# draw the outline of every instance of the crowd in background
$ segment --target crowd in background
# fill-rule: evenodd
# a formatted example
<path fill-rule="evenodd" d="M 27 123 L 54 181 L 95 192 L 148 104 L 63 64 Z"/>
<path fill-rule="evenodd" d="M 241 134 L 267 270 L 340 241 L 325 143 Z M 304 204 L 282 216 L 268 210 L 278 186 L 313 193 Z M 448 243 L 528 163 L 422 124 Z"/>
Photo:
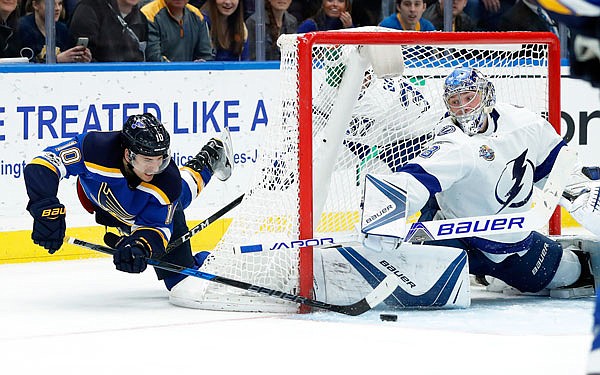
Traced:
<path fill-rule="evenodd" d="M 424 31 L 445 30 L 444 0 L 264 0 L 264 10 L 257 12 L 255 0 L 0 0 L 0 57 L 26 57 L 32 62 L 45 62 L 47 53 L 46 44 L 45 1 L 54 1 L 55 35 L 54 39 L 56 62 L 115 62 L 224 61 L 277 60 L 281 57 L 276 41 L 283 34 L 379 25 L 395 29 Z M 451 31 L 557 31 L 557 27 L 534 0 L 452 0 Z M 262 32 L 258 39 L 265 55 L 257 56 L 257 30 Z"/>

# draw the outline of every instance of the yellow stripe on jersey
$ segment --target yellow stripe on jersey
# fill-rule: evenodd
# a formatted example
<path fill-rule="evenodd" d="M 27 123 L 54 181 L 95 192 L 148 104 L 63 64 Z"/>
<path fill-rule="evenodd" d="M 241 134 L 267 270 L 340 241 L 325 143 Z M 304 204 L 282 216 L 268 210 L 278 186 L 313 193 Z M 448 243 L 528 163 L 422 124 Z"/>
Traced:
<path fill-rule="evenodd" d="M 59 172 L 56 167 L 51 163 L 44 159 L 40 157 L 36 157 L 28 164 L 35 164 L 40 165 L 46 167 L 51 170 L 56 174 L 59 176 L 60 176 Z"/>
<path fill-rule="evenodd" d="M 139 186 L 137 188 L 154 196 L 160 203 L 164 205 L 168 205 L 172 203 L 167 195 L 160 189 L 154 185 L 145 182 L 141 182 Z"/>
<path fill-rule="evenodd" d="M 196 196 L 198 196 L 202 190 L 204 186 L 204 182 L 200 173 L 189 167 L 184 166 L 179 169 L 182 171 L 186 171 L 193 177 L 197 187 L 197 191 Z"/>
<path fill-rule="evenodd" d="M 559 1 L 555 0 L 538 0 L 538 2 L 541 6 L 547 10 L 560 14 L 565 15 L 574 15 L 573 11 L 568 8 Z"/>
<path fill-rule="evenodd" d="M 119 168 L 111 168 L 100 165 L 95 163 L 89 162 L 86 161 L 85 164 L 86 168 L 92 172 L 106 177 L 118 178 L 122 178 L 124 176 L 123 175 Z"/>
<path fill-rule="evenodd" d="M 161 238 L 163 243 L 163 247 L 167 248 L 168 241 L 165 235 L 160 229 L 149 227 L 137 227 L 131 234 L 141 230 L 148 230 L 156 232 L 160 237 Z M 153 249 L 152 249 L 149 242 L 142 236 L 141 239 L 143 239 L 147 246 L 150 249 L 151 253 Z"/>

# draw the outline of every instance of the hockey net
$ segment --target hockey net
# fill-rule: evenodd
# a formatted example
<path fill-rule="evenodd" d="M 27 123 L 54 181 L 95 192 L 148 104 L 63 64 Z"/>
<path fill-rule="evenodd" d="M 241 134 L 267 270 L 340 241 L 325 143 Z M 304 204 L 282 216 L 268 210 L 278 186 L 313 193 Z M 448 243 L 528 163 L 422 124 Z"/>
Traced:
<path fill-rule="evenodd" d="M 242 253 L 238 246 L 333 236 L 337 238 L 354 237 L 360 217 L 360 205 L 364 173 L 392 173 L 416 155 L 431 138 L 433 128 L 446 111 L 442 99 L 443 78 L 458 66 L 475 66 L 494 82 L 498 100 L 523 106 L 548 117 L 555 126 L 560 124 L 559 95 L 560 68 L 558 40 L 549 33 L 488 33 L 402 32 L 376 28 L 298 35 L 283 35 L 278 42 L 281 48 L 281 98 L 276 121 L 270 122 L 263 142 L 254 180 L 225 235 L 203 267 L 204 271 L 289 293 L 311 296 L 313 269 L 311 248 L 291 249 L 281 246 L 275 250 L 253 248 L 252 252 Z M 198 302 L 201 308 L 243 311 L 298 311 L 298 305 L 210 282 L 209 288 Z M 370 59 L 384 60 L 398 53 L 402 54 L 404 71 L 400 76 L 382 78 L 373 73 Z M 371 45 L 384 46 L 370 56 L 360 51 Z"/>

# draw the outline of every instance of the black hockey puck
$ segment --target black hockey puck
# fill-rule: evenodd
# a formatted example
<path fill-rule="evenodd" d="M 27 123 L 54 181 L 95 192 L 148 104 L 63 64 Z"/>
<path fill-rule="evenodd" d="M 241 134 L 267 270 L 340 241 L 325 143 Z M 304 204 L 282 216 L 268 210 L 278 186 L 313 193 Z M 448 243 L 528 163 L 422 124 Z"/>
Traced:
<path fill-rule="evenodd" d="M 397 321 L 397 315 L 395 314 L 380 314 L 380 319 L 383 321 Z"/>

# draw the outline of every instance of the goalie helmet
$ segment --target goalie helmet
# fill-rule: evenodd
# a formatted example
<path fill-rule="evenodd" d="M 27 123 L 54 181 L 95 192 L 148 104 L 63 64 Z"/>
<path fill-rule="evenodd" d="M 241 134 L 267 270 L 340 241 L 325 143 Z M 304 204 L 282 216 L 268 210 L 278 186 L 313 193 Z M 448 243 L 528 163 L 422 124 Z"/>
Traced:
<path fill-rule="evenodd" d="M 121 132 L 121 138 L 123 147 L 129 151 L 127 161 L 134 168 L 141 170 L 145 173 L 150 174 L 157 174 L 161 172 L 166 168 L 170 161 L 170 136 L 161 122 L 156 117 L 149 113 L 129 116 L 125 123 Z M 155 164 L 151 158 L 146 158 L 143 160 L 137 160 L 139 155 L 149 157 L 162 156 L 159 165 L 151 165 Z"/>
<path fill-rule="evenodd" d="M 446 79 L 444 85 L 444 102 L 449 112 L 465 133 L 471 136 L 478 133 L 484 125 L 487 114 L 491 112 L 496 102 L 495 90 L 493 84 L 481 72 L 473 68 L 461 67 L 454 70 Z"/>

